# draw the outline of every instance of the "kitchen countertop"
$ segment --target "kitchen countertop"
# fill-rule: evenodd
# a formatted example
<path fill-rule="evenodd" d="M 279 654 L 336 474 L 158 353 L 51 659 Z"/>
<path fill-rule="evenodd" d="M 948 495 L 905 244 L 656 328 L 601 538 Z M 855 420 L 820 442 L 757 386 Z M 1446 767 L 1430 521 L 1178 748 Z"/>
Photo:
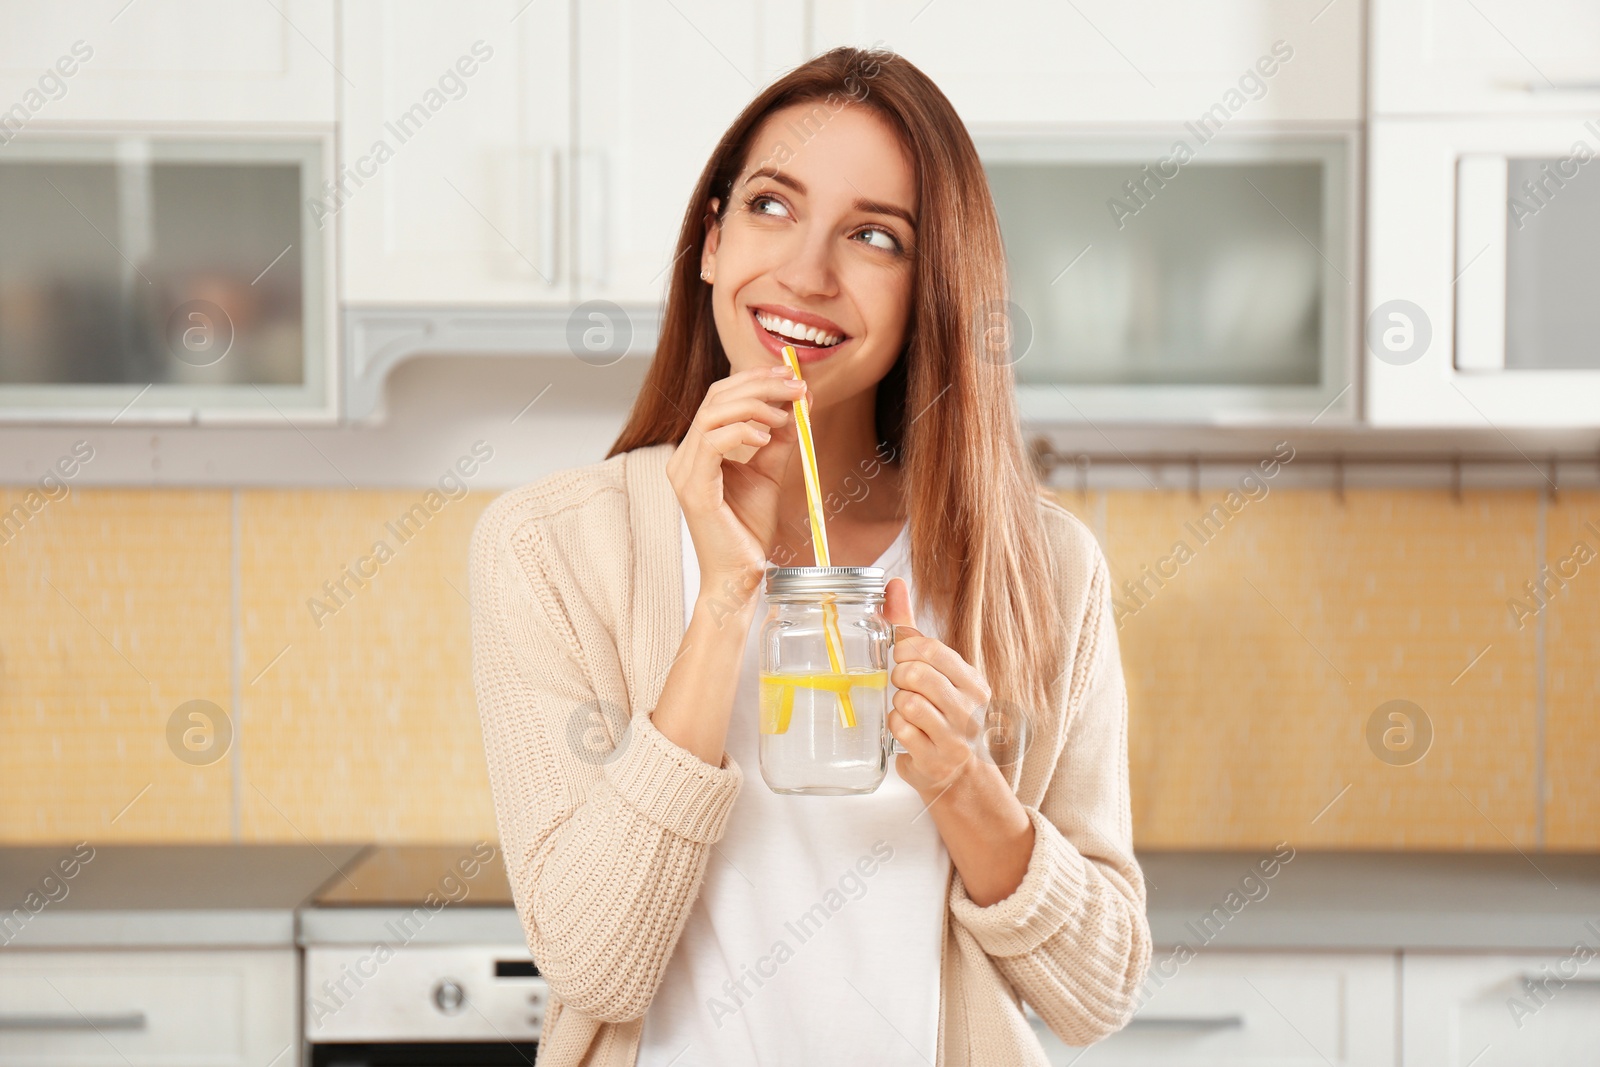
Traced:
<path fill-rule="evenodd" d="M 353 845 L 102 846 L 66 885 L 69 892 L 11 933 L 8 947 L 264 945 L 327 943 L 520 943 L 524 939 L 497 856 L 468 876 L 458 866 L 473 846 L 369 848 Z M 1270 849 L 1231 852 L 1140 852 L 1149 890 L 1149 919 L 1156 946 L 1229 949 L 1563 951 L 1600 930 L 1600 854 L 1543 853 L 1297 852 L 1264 875 L 1261 864 L 1274 858 Z M 0 922 L 73 851 L 68 847 L 0 848 Z"/>
<path fill-rule="evenodd" d="M 1238 949 L 1435 950 L 1570 950 L 1577 941 L 1600 937 L 1600 854 L 1563 853 L 1323 852 L 1283 850 L 1289 861 L 1278 865 L 1272 878 L 1263 878 L 1259 864 L 1275 854 L 1269 849 L 1233 852 L 1140 852 L 1139 857 L 1146 876 L 1152 937 L 1156 945 Z"/>
<path fill-rule="evenodd" d="M 297 910 L 368 847 L 354 844 L 288 845 L 98 845 L 69 879 L 60 864 L 74 855 L 75 845 L 0 847 L 0 951 L 35 948 L 98 947 L 294 946 Z M 30 894 L 48 902 L 35 910 L 24 905 Z"/>

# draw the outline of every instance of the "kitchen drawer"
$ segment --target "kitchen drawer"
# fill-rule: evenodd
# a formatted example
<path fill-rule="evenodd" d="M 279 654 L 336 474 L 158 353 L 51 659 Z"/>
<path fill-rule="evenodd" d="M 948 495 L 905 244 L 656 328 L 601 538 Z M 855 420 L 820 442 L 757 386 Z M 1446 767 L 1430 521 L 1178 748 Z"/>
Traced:
<path fill-rule="evenodd" d="M 1404 954 L 1402 965 L 1404 1060 L 1407 1067 L 1507 1067 L 1525 1064 L 1600 1065 L 1600 951 L 1593 934 L 1585 934 L 1575 952 L 1542 955 L 1478 955 L 1436 953 Z"/>
<path fill-rule="evenodd" d="M 1124 1029 L 1095 1046 L 1083 1064 L 1219 1067 L 1235 1065 L 1391 1067 L 1395 1064 L 1397 957 L 1386 953 L 1332 953 L 1214 952 L 1203 950 L 1182 964 L 1169 947 L 1156 949 L 1144 989 L 1142 1006 Z M 1058 1040 L 1030 1010 L 1030 1018 L 1054 1065 L 1068 1064 L 1080 1053 Z"/>
<path fill-rule="evenodd" d="M 253 951 L 7 951 L 0 954 L 0 1067 L 39 1067 L 68 1064 L 79 1067 L 137 1067 L 180 1064 L 184 1067 L 292 1067 L 297 1061 L 297 967 L 294 949 Z"/>

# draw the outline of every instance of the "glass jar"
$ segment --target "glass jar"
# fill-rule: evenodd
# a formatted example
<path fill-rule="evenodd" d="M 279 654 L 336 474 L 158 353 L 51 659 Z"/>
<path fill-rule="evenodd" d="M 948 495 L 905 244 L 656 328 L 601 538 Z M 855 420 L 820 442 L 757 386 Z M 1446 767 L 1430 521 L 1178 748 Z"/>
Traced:
<path fill-rule="evenodd" d="M 831 795 L 872 794 L 884 780 L 890 756 L 904 751 L 887 728 L 889 659 L 893 629 L 883 615 L 885 571 L 877 567 L 776 567 L 767 571 L 766 596 L 770 607 L 759 637 L 759 762 L 763 779 L 776 794 Z"/>

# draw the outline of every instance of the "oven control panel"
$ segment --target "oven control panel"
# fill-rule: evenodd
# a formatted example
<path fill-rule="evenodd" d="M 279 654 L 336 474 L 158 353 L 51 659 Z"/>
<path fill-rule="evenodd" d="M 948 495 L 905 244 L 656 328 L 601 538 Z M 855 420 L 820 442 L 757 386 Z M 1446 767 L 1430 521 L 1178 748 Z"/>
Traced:
<path fill-rule="evenodd" d="M 521 1042 L 537 1041 L 544 1017 L 548 988 L 524 945 L 442 945 L 377 943 L 369 945 L 319 945 L 307 947 L 303 1009 L 304 1033 L 308 1042 L 506 1041 Z"/>

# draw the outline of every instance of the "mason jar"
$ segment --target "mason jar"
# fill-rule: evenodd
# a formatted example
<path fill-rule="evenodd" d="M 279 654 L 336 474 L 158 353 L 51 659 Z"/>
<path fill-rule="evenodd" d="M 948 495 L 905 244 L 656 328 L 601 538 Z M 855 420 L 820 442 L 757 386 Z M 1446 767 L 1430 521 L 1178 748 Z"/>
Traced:
<path fill-rule="evenodd" d="M 872 794 L 884 780 L 890 756 L 904 751 L 887 728 L 889 663 L 893 629 L 884 616 L 885 570 L 877 567 L 813 567 L 770 567 L 766 580 L 767 615 L 759 635 L 759 763 L 764 782 L 777 794 L 830 795 Z"/>

